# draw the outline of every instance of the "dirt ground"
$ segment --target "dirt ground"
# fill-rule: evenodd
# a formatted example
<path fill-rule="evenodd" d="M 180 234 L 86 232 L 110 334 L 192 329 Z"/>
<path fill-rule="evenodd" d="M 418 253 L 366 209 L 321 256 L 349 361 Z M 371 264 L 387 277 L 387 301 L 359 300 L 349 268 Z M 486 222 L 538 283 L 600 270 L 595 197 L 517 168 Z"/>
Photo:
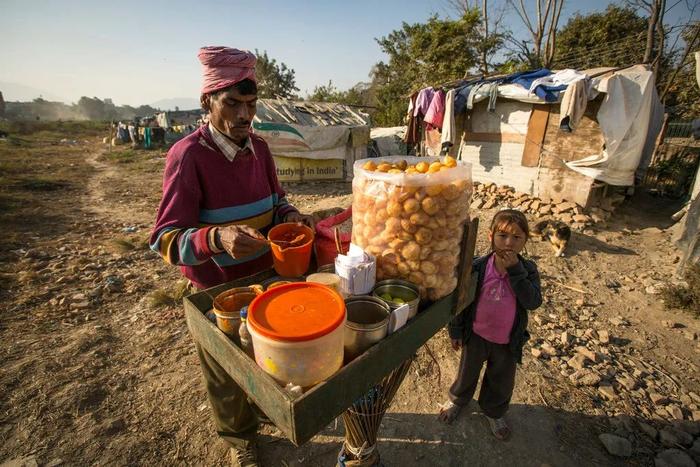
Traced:
<path fill-rule="evenodd" d="M 0 217 L 5 235 L 0 246 L 0 362 L 0 461 L 26 465 L 227 465 L 226 447 L 215 434 L 197 360 L 179 302 L 168 301 L 181 283 L 177 269 L 167 265 L 146 247 L 159 199 L 164 158 L 163 151 L 105 151 L 98 130 L 67 128 L 23 135 L 0 142 Z M 565 258 L 554 258 L 548 245 L 534 241 L 527 248 L 542 272 L 545 304 L 531 315 L 531 340 L 518 373 L 514 399 L 508 417 L 514 432 L 508 443 L 496 442 L 475 407 L 450 426 L 441 425 L 435 417 L 454 377 L 459 359 L 442 330 L 421 349 L 380 431 L 380 452 L 385 465 L 521 465 L 525 466 L 604 465 L 651 465 L 662 446 L 641 428 L 640 421 L 657 429 L 680 430 L 672 409 L 677 406 L 683 419 L 700 416 L 699 323 L 691 314 L 665 310 L 657 289 L 673 280 L 677 256 L 668 219 L 676 206 L 667 201 L 640 197 L 620 208 L 611 221 L 575 235 Z M 340 420 L 298 449 L 271 426 L 262 427 L 261 455 L 264 466 L 333 466 L 344 434 Z M 349 183 L 287 184 L 291 202 L 307 212 L 352 203 Z M 602 360 L 592 367 L 614 388 L 612 397 L 596 386 L 574 386 L 566 361 L 581 342 L 600 354 Z M 615 433 L 632 441 L 633 455 L 625 459 L 610 456 L 597 437 L 602 433 Z M 486 226 L 495 210 L 476 213 L 482 220 L 478 251 L 486 252 Z M 536 358 L 530 351 L 552 342 L 557 352 L 549 358 Z M 611 342 L 586 338 L 608 330 Z M 691 439 L 678 438 L 677 448 L 690 450 Z M 636 379 L 636 384 L 627 389 L 620 375 Z M 669 400 L 656 403 L 650 398 L 659 392 Z M 557 344 L 565 331 L 573 343 Z"/>

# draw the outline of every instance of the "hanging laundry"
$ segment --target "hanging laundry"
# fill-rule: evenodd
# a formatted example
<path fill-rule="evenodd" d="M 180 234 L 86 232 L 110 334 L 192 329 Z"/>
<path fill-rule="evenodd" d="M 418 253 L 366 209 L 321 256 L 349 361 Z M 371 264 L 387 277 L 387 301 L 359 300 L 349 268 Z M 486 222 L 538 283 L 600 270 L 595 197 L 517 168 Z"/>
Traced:
<path fill-rule="evenodd" d="M 517 84 L 530 91 L 533 82 L 538 79 L 543 78 L 552 74 L 550 70 L 544 68 L 536 71 L 517 74 L 518 75 L 509 81 L 516 84 Z M 540 98 L 548 102 L 554 102 L 558 100 L 558 95 L 546 85 L 539 85 L 534 88 L 534 93 Z"/>
<path fill-rule="evenodd" d="M 432 100 L 435 92 L 432 87 L 428 87 L 419 91 L 415 103 L 413 116 L 425 116 Z"/>
<path fill-rule="evenodd" d="M 455 96 L 457 93 L 457 89 L 450 89 L 445 96 L 445 107 L 442 125 L 441 141 L 444 152 L 446 147 L 454 146 L 455 142 L 456 131 L 455 112 Z"/>
<path fill-rule="evenodd" d="M 441 89 L 434 92 L 433 97 L 424 118 L 424 123 L 430 126 L 427 128 L 433 128 L 442 129 L 442 126 L 445 108 L 445 92 Z"/>
<path fill-rule="evenodd" d="M 536 89 L 540 86 L 544 86 L 548 91 L 558 91 L 566 89 L 567 85 L 581 79 L 585 79 L 586 75 L 575 70 L 571 69 L 565 69 L 535 80 L 530 84 L 529 92 L 534 94 Z"/>
<path fill-rule="evenodd" d="M 416 144 L 420 142 L 420 136 L 422 120 L 421 116 L 414 116 L 415 105 L 418 92 L 415 92 L 410 96 L 407 114 L 407 130 L 403 140 L 407 144 Z"/>
<path fill-rule="evenodd" d="M 588 100 L 589 79 L 579 79 L 568 85 L 561 102 L 560 113 L 560 121 L 559 126 L 562 131 L 571 132 L 577 127 L 585 112 Z"/>

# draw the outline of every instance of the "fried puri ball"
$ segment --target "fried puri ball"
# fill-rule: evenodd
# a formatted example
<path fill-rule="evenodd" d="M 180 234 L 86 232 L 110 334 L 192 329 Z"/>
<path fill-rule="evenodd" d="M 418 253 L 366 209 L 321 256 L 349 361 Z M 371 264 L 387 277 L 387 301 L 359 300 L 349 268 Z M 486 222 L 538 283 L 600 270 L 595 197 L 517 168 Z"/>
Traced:
<path fill-rule="evenodd" d="M 419 259 L 420 255 L 420 251 L 421 249 L 417 242 L 408 242 L 401 250 L 401 254 L 404 259 L 409 260 L 415 260 Z"/>
<path fill-rule="evenodd" d="M 374 161 L 368 161 L 361 167 L 365 170 L 370 171 L 375 171 L 377 168 L 377 166 Z"/>
<path fill-rule="evenodd" d="M 429 215 L 433 215 L 437 213 L 440 209 L 440 205 L 435 198 L 429 196 L 421 201 L 421 206 L 423 210 Z"/>
<path fill-rule="evenodd" d="M 415 234 L 415 238 L 416 242 L 420 245 L 426 245 L 432 240 L 433 236 L 432 230 L 425 227 L 421 227 Z"/>

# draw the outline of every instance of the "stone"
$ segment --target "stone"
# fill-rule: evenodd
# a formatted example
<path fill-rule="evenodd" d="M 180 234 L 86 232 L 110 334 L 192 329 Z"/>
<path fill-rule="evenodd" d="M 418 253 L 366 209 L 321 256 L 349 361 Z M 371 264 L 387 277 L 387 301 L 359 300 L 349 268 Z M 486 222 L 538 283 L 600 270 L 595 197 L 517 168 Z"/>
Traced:
<path fill-rule="evenodd" d="M 629 391 L 633 391 L 637 386 L 637 381 L 632 378 L 628 376 L 625 375 L 618 378 L 617 379 L 618 383 L 622 386 Z"/>
<path fill-rule="evenodd" d="M 497 201 L 494 199 L 489 199 L 482 207 L 482 209 L 486 209 L 485 210 L 494 208 L 497 204 Z"/>
<path fill-rule="evenodd" d="M 584 299 L 580 298 L 575 301 L 576 306 L 584 306 L 585 302 Z"/>
<path fill-rule="evenodd" d="M 574 338 L 574 336 L 570 333 L 566 331 L 564 331 L 560 336 L 560 341 L 563 346 L 568 346 L 573 342 Z"/>
<path fill-rule="evenodd" d="M 83 293 L 77 293 L 71 296 L 71 298 L 72 301 L 81 301 L 86 299 L 87 298 L 85 294 Z"/>
<path fill-rule="evenodd" d="M 609 322 L 615 326 L 621 326 L 626 325 L 626 321 L 621 317 L 614 317 L 609 319 Z"/>
<path fill-rule="evenodd" d="M 666 327 L 670 329 L 679 328 L 683 327 L 683 325 L 679 323 L 669 320 L 662 320 L 661 322 L 662 326 Z"/>
<path fill-rule="evenodd" d="M 649 394 L 649 397 L 653 404 L 658 406 L 665 405 L 668 403 L 668 398 L 658 393 L 653 392 Z"/>
<path fill-rule="evenodd" d="M 60 458 L 55 458 L 47 463 L 44 467 L 57 467 L 64 464 L 64 461 Z"/>
<path fill-rule="evenodd" d="M 676 420 L 683 420 L 684 418 L 683 413 L 681 408 L 676 405 L 670 405 L 666 407 L 666 408 L 670 415 Z"/>
<path fill-rule="evenodd" d="M 583 356 L 592 362 L 596 362 L 597 360 L 597 356 L 595 352 L 583 346 L 579 346 L 575 348 L 575 350 L 578 354 Z"/>
<path fill-rule="evenodd" d="M 650 285 L 645 288 L 645 292 L 650 295 L 656 295 L 661 293 L 661 288 L 660 288 L 655 285 Z"/>
<path fill-rule="evenodd" d="M 581 214 L 576 214 L 573 216 L 573 220 L 576 222 L 584 223 L 588 223 L 592 220 L 591 219 L 589 216 Z"/>
<path fill-rule="evenodd" d="M 600 383 L 601 377 L 597 374 L 590 370 L 586 369 L 582 369 L 575 372 L 569 376 L 570 381 L 576 386 L 595 386 Z"/>
<path fill-rule="evenodd" d="M 531 353 L 535 358 L 539 358 L 542 357 L 543 352 L 539 349 L 534 347 L 531 348 Z"/>
<path fill-rule="evenodd" d="M 666 447 L 674 447 L 680 444 L 681 441 L 674 431 L 664 428 L 659 431 L 659 440 L 662 445 Z"/>
<path fill-rule="evenodd" d="M 693 341 L 698 339 L 698 334 L 692 331 L 684 331 L 683 334 L 684 337 L 689 340 L 693 340 Z"/>
<path fill-rule="evenodd" d="M 696 403 L 700 403 L 700 395 L 699 395 L 696 393 L 691 391 L 688 394 Z"/>
<path fill-rule="evenodd" d="M 696 422 L 700 423 L 700 410 L 693 410 L 691 413 L 691 419 L 695 422 Z"/>
<path fill-rule="evenodd" d="M 644 432 L 647 436 L 653 440 L 656 440 L 658 435 L 658 430 L 652 426 L 646 423 L 642 422 L 638 422 L 640 428 L 642 432 Z"/>
<path fill-rule="evenodd" d="M 485 202 L 483 199 L 479 198 L 475 198 L 472 202 L 470 206 L 471 209 L 474 210 L 478 210 L 482 208 Z"/>
<path fill-rule="evenodd" d="M 681 450 L 677 449 L 668 449 L 656 455 L 654 467 L 696 467 L 696 464 L 690 456 Z"/>
<path fill-rule="evenodd" d="M 85 300 L 78 302 L 74 302 L 70 304 L 70 308 L 72 309 L 76 309 L 80 310 L 89 308 L 90 304 L 90 302 L 86 300 Z"/>
<path fill-rule="evenodd" d="M 551 205 L 547 204 L 542 206 L 538 209 L 538 213 L 542 215 L 548 215 L 552 212 L 552 208 Z"/>
<path fill-rule="evenodd" d="M 610 385 L 601 385 L 597 388 L 602 397 L 607 400 L 614 400 L 616 397 L 616 393 L 614 387 Z"/>
<path fill-rule="evenodd" d="M 604 433 L 599 435 L 599 439 L 605 447 L 609 454 L 619 457 L 628 457 L 632 455 L 632 444 L 625 438 L 609 433 Z"/>
<path fill-rule="evenodd" d="M 608 344 L 610 341 L 610 336 L 608 331 L 606 330 L 599 330 L 597 331 L 598 337 L 598 339 L 601 344 Z"/>
<path fill-rule="evenodd" d="M 573 216 L 569 214 L 560 214 L 556 217 L 562 222 L 568 224 L 572 224 L 573 220 Z"/>
<path fill-rule="evenodd" d="M 553 211 L 553 212 L 557 214 L 572 210 L 577 206 L 576 203 L 570 202 L 563 202 L 554 206 Z"/>
<path fill-rule="evenodd" d="M 580 370 L 584 368 L 585 368 L 587 359 L 584 355 L 580 354 L 577 354 L 567 360 L 567 365 L 576 370 Z"/>
<path fill-rule="evenodd" d="M 557 356 L 558 352 L 557 349 L 547 342 L 546 342 L 541 345 L 541 349 L 547 356 L 552 357 Z"/>
<path fill-rule="evenodd" d="M 674 426 L 678 431 L 682 431 L 691 435 L 692 436 L 700 436 L 700 423 L 688 420 L 684 420 L 682 421 L 678 421 L 674 422 Z"/>

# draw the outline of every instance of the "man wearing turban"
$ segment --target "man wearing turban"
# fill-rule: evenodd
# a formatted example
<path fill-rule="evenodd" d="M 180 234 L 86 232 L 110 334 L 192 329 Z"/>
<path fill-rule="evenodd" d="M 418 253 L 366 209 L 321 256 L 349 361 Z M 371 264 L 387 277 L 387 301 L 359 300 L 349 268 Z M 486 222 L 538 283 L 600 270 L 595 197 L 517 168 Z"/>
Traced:
<path fill-rule="evenodd" d="M 182 273 L 196 288 L 203 289 L 256 273 L 271 267 L 273 261 L 265 235 L 273 225 L 283 222 L 310 222 L 310 216 L 301 215 L 286 199 L 284 191 L 278 181 L 273 159 L 265 141 L 250 130 L 256 112 L 257 90 L 255 71 L 256 58 L 251 52 L 225 47 L 202 47 L 198 55 L 203 69 L 202 108 L 209 112 L 209 122 L 175 144 L 168 153 L 164 173 L 163 194 L 150 240 L 151 248 L 162 256 L 166 262 L 179 266 Z M 197 344 L 197 348 L 214 417 L 219 435 L 230 445 L 233 465 L 258 466 L 255 440 L 259 420 L 248 402 L 246 395 L 220 365 Z"/>

